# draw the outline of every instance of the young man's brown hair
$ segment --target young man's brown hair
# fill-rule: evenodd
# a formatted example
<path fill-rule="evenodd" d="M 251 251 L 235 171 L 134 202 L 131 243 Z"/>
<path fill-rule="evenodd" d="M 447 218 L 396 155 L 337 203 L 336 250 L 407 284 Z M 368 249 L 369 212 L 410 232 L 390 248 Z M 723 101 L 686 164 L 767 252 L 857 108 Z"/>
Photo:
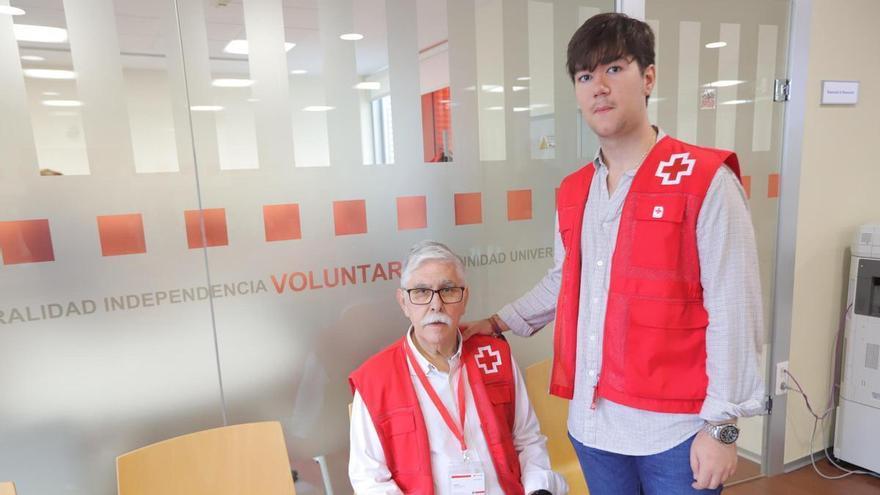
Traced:
<path fill-rule="evenodd" d="M 599 65 L 606 64 L 622 58 L 631 59 L 638 63 L 641 72 L 655 63 L 655 39 L 653 31 L 647 23 L 619 13 L 602 13 L 589 18 L 572 36 L 567 49 L 567 69 L 573 82 L 575 73 L 582 70 L 592 71 Z"/>

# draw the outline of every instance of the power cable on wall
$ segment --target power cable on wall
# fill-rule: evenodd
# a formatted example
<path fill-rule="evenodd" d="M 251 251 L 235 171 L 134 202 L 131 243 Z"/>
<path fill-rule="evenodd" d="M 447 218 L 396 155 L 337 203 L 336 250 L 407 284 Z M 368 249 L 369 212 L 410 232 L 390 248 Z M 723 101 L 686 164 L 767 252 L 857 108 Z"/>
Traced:
<path fill-rule="evenodd" d="M 789 376 L 796 387 L 789 386 L 787 380 L 779 386 L 784 390 L 789 390 L 799 394 L 804 398 L 804 402 L 808 411 L 815 419 L 810 437 L 810 458 L 813 469 L 821 478 L 832 480 L 841 479 L 855 474 L 860 475 L 866 475 L 880 478 L 880 474 L 869 471 L 848 469 L 838 464 L 828 452 L 827 444 L 822 450 L 824 455 L 828 462 L 843 472 L 843 474 L 833 475 L 822 473 L 816 464 L 814 456 L 814 438 L 820 424 L 825 431 L 825 421 L 831 413 L 837 406 L 836 395 L 839 391 L 839 384 L 836 380 L 836 364 L 838 353 L 838 345 L 841 335 L 845 328 L 845 324 L 853 304 L 851 301 L 841 315 L 838 331 L 835 336 L 835 343 L 833 347 L 831 370 L 831 376 L 828 397 L 828 401 L 824 410 L 821 414 L 815 412 L 809 398 L 796 378 L 789 370 L 782 371 Z"/>

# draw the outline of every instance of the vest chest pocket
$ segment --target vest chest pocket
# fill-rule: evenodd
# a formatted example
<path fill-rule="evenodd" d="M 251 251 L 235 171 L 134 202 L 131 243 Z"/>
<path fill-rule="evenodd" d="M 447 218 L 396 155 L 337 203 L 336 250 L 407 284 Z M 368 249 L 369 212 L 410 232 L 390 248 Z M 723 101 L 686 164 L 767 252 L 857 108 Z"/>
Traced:
<path fill-rule="evenodd" d="M 417 473 L 418 469 L 407 468 L 406 466 L 418 466 L 405 458 L 418 448 L 419 443 L 416 437 L 416 423 L 413 409 L 400 409 L 386 415 L 378 421 L 378 432 L 383 442 L 388 442 L 385 449 L 386 457 L 386 463 L 390 471 L 395 475 L 399 473 Z"/>
<path fill-rule="evenodd" d="M 515 417 L 515 394 L 513 386 L 506 383 L 498 383 L 496 384 L 487 384 L 486 389 L 487 395 L 493 406 L 493 410 L 498 420 L 498 428 L 487 437 L 488 446 L 493 459 L 508 459 L 509 461 L 496 466 L 497 472 L 502 476 L 502 469 L 511 477 L 518 480 L 521 476 L 518 462 L 515 462 L 517 455 L 514 448 L 512 434 Z"/>
<path fill-rule="evenodd" d="M 381 420 L 380 425 L 383 434 L 387 436 L 393 436 L 413 432 L 415 431 L 415 420 L 412 411 L 404 411 L 390 414 Z"/>
<path fill-rule="evenodd" d="M 673 270 L 678 268 L 682 249 L 682 238 L 685 230 L 684 219 L 686 207 L 686 196 L 678 194 L 659 194 L 657 195 L 641 195 L 635 198 L 634 220 L 631 256 L 631 265 L 639 267 L 660 270 Z"/>
<path fill-rule="evenodd" d="M 487 385 L 487 394 L 494 405 L 502 405 L 510 403 L 513 400 L 511 387 L 505 384 L 500 384 L 496 385 Z"/>
<path fill-rule="evenodd" d="M 493 406 L 493 410 L 496 417 L 500 419 L 499 423 L 508 426 L 508 428 L 500 428 L 497 433 L 499 438 L 490 440 L 499 441 L 510 436 L 515 416 L 514 395 L 512 387 L 506 384 L 495 384 L 486 386 L 487 395 Z"/>

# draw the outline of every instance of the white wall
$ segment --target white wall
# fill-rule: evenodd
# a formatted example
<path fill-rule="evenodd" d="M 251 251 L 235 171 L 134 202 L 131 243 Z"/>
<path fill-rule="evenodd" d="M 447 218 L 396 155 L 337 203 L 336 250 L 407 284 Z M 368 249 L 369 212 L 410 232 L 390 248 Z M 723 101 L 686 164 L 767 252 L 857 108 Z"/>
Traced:
<path fill-rule="evenodd" d="M 877 114 L 880 110 L 880 34 L 875 23 L 880 17 L 880 3 L 873 0 L 813 0 L 807 102 L 798 213 L 797 241 L 790 357 L 790 369 L 804 387 L 815 409 L 823 408 L 828 398 L 831 350 L 844 302 L 848 269 L 847 249 L 858 226 L 863 223 L 880 221 L 880 172 L 874 147 L 880 134 Z M 814 422 L 798 395 L 790 393 L 787 410 L 785 462 L 795 461 L 809 454 L 809 437 Z M 861 84 L 859 102 L 856 106 L 820 106 L 820 86 L 823 79 L 859 80 Z M 814 448 L 819 449 L 830 442 L 827 430 L 821 442 L 818 437 Z"/>

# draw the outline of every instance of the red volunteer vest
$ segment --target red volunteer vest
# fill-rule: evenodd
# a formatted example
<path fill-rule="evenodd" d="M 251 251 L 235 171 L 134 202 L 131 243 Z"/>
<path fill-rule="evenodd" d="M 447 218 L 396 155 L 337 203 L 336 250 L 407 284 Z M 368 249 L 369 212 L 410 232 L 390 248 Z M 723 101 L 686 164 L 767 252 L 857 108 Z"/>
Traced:
<path fill-rule="evenodd" d="M 360 393 L 377 431 L 392 478 L 405 494 L 433 495 L 434 488 L 427 431 L 412 379 L 408 370 L 404 337 L 369 359 L 350 375 L 349 380 L 352 390 Z M 524 495 L 520 466 L 512 435 L 515 413 L 515 388 L 509 344 L 501 338 L 475 335 L 462 343 L 462 358 L 470 388 L 499 483 L 507 495 Z"/>
<path fill-rule="evenodd" d="M 603 341 L 602 368 L 597 386 L 593 393 L 593 403 L 601 397 L 638 409 L 674 413 L 698 413 L 705 398 L 707 384 L 705 338 L 708 316 L 703 304 L 696 226 L 703 200 L 718 168 L 725 164 L 739 177 L 738 161 L 734 152 L 694 146 L 666 136 L 655 145 L 636 174 L 623 206 L 615 251 L 613 255 Z M 595 167 L 591 164 L 564 178 L 558 193 L 557 213 L 560 233 L 565 250 L 554 337 L 554 354 L 550 393 L 570 400 L 574 394 L 578 315 L 582 266 L 581 240 L 584 212 Z"/>

